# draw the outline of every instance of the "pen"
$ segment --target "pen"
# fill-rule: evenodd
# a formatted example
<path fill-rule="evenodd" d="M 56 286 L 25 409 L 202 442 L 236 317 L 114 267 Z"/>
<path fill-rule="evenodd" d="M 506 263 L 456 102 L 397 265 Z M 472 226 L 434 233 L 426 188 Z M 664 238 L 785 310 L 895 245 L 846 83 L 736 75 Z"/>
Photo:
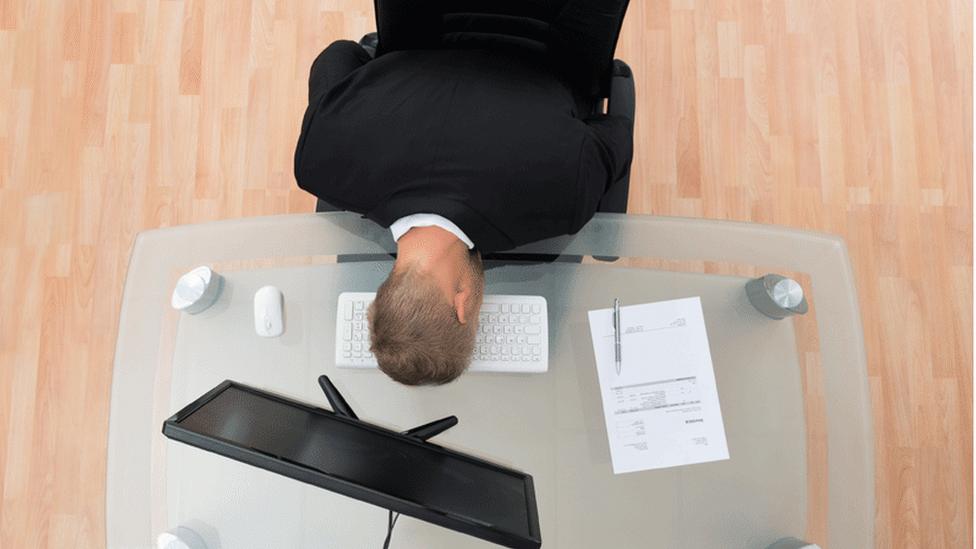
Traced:
<path fill-rule="evenodd" d="M 614 335 L 615 364 L 617 376 L 621 373 L 621 340 L 620 315 L 619 298 L 614 299 L 613 313 Z"/>

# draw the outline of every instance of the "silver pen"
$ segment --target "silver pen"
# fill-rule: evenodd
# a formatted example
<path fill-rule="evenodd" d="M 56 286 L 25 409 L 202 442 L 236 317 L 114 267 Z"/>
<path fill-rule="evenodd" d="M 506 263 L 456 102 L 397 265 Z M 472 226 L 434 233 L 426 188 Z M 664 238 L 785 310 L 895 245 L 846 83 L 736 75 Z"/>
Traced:
<path fill-rule="evenodd" d="M 620 316 L 619 298 L 614 299 L 613 313 L 614 335 L 615 364 L 617 376 L 621 373 L 621 339 Z"/>

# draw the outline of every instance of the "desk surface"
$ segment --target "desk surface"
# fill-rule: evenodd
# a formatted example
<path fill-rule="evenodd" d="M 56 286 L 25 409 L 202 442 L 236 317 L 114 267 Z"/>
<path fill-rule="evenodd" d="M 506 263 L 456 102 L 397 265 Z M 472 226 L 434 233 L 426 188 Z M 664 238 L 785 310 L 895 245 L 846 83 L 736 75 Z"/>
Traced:
<path fill-rule="evenodd" d="M 195 529 L 214 547 L 372 547 L 380 544 L 387 519 L 383 510 L 162 438 L 161 420 L 227 377 L 324 406 L 315 378 L 327 372 L 365 420 L 401 429 L 454 413 L 461 424 L 437 438 L 438 442 L 531 473 L 535 481 L 545 547 L 764 547 L 782 536 L 804 537 L 809 527 L 809 505 L 827 503 L 825 538 L 810 540 L 834 547 L 867 547 L 872 545 L 873 485 L 869 399 L 856 299 L 844 244 L 832 237 L 755 225 L 601 214 L 577 235 L 538 243 L 516 251 L 718 261 L 778 267 L 809 276 L 818 323 L 822 374 L 801 379 L 793 321 L 772 321 L 751 308 L 744 294 L 745 278 L 625 267 L 618 263 L 506 265 L 486 271 L 486 292 L 539 294 L 550 301 L 550 371 L 543 375 L 467 374 L 450 386 L 416 389 L 397 385 L 377 371 L 335 369 L 332 356 L 336 297 L 340 291 L 374 291 L 392 265 L 387 261 L 335 264 L 330 255 L 392 251 L 388 232 L 349 213 L 248 219 L 147 232 L 137 238 L 126 284 L 113 380 L 107 500 L 108 546 L 145 546 L 160 532 L 182 525 Z M 613 476 L 585 311 L 605 307 L 616 295 L 626 304 L 693 296 L 702 298 L 731 457 L 728 461 Z M 168 297 L 177 276 L 197 264 L 211 264 L 227 278 L 219 303 L 199 316 L 180 315 L 168 309 Z M 828 453 L 825 487 L 808 486 L 810 469 L 803 383 L 823 383 Z M 278 285 L 286 296 L 286 334 L 279 339 L 261 339 L 253 334 L 251 295 L 264 284 Z M 480 547 L 485 543 L 414 520 L 401 520 L 394 537 L 398 547 Z"/>

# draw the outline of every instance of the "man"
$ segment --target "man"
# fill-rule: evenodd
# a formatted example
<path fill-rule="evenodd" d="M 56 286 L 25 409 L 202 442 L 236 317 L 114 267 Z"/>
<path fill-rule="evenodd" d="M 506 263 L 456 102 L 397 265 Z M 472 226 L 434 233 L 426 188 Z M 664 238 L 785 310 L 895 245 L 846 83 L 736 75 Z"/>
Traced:
<path fill-rule="evenodd" d="M 295 156 L 295 172 L 299 186 L 339 209 L 357 212 L 390 229 L 397 244 L 397 257 L 388 279 L 380 287 L 369 313 L 371 348 L 381 369 L 392 378 L 407 385 L 449 383 L 468 366 L 473 347 L 484 283 L 480 254 L 504 250 L 545 238 L 575 233 L 592 217 L 603 194 L 630 167 L 632 130 L 626 118 L 605 115 L 585 116 L 591 108 L 566 77 L 542 55 L 491 49 L 415 49 L 389 52 L 374 59 L 365 48 L 349 40 L 331 44 L 311 65 L 309 102 Z"/>

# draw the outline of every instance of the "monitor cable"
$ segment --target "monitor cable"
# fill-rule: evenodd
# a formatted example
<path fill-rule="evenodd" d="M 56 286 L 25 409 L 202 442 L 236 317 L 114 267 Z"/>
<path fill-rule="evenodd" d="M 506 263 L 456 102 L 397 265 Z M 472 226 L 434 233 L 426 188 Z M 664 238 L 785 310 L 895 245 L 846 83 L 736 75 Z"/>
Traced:
<path fill-rule="evenodd" d="M 400 513 L 396 513 L 395 517 L 392 510 L 389 510 L 388 523 L 388 531 L 383 545 L 383 549 L 389 549 L 390 544 L 392 535 L 393 529 L 397 521 L 400 516 Z"/>

